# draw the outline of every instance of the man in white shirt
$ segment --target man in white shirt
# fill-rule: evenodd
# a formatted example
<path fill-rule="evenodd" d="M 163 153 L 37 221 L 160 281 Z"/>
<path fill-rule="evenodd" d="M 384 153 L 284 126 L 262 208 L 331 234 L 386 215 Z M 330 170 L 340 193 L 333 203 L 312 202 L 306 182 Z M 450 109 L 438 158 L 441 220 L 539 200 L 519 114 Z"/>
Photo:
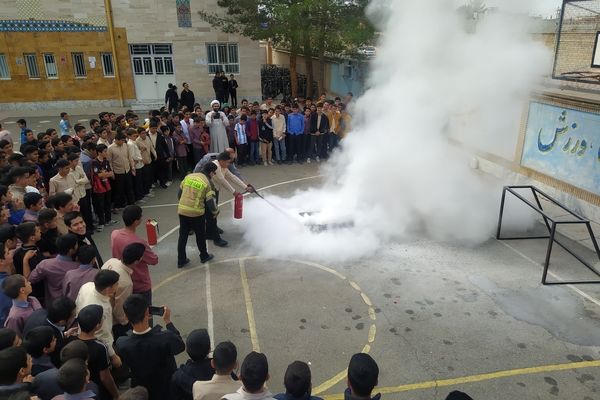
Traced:
<path fill-rule="evenodd" d="M 194 161 L 193 154 L 192 139 L 191 135 L 190 128 L 193 127 L 194 122 L 190 119 L 191 113 L 189 110 L 184 113 L 184 118 L 180 122 L 182 129 L 182 133 L 184 137 L 186 145 L 188 149 L 188 153 L 187 159 L 188 157 L 188 165 L 193 165 Z"/>
<path fill-rule="evenodd" d="M 113 345 L 112 323 L 113 319 L 111 299 L 116 292 L 118 287 L 119 275 L 116 271 L 102 270 L 97 273 L 94 282 L 89 282 L 83 285 L 80 289 L 76 301 L 76 312 L 79 313 L 86 305 L 95 304 L 102 306 L 103 310 L 103 316 L 101 328 L 96 334 L 97 338 L 107 346 L 113 367 L 118 367 L 122 364 L 118 355 L 116 355 Z"/>
<path fill-rule="evenodd" d="M 144 166 L 142 155 L 139 147 L 136 142 L 138 135 L 137 130 L 130 128 L 127 132 L 128 141 L 127 142 L 133 161 L 135 171 L 135 175 L 133 176 L 134 194 L 137 205 L 144 202 L 143 198 L 144 196 L 143 181 L 143 177 L 142 170 Z"/>
<path fill-rule="evenodd" d="M 49 196 L 52 196 L 57 193 L 64 192 L 73 196 L 73 200 L 76 204 L 79 201 L 80 197 L 75 197 L 74 188 L 78 185 L 73 174 L 71 174 L 71 164 L 66 160 L 57 160 L 56 166 L 58 173 L 50 179 L 49 184 Z"/>
<path fill-rule="evenodd" d="M 117 287 L 114 297 L 113 310 L 113 332 L 117 337 L 124 336 L 129 328 L 129 322 L 125 314 L 123 307 L 124 302 L 133 292 L 133 282 L 131 276 L 135 265 L 143 258 L 145 251 L 145 245 L 141 243 L 131 243 L 124 248 L 121 261 L 117 258 L 111 258 L 102 266 L 102 270 L 108 270 L 117 272 L 119 276 Z"/>
<path fill-rule="evenodd" d="M 235 392 L 241 388 L 241 383 L 232 379 L 230 374 L 238 367 L 237 356 L 237 349 L 233 343 L 226 341 L 218 344 L 213 353 L 213 358 L 211 361 L 211 365 L 215 370 L 216 373 L 210 381 L 196 381 L 193 385 L 193 400 L 219 400 L 226 394 Z"/>
<path fill-rule="evenodd" d="M 229 400 L 274 400 L 272 393 L 268 389 L 265 385 L 269 378 L 268 363 L 266 356 L 262 353 L 258 353 L 253 351 L 246 356 L 242 364 L 240 371 L 240 378 L 243 384 L 237 391 L 223 396 L 222 399 Z"/>
<path fill-rule="evenodd" d="M 220 190 L 225 190 L 229 192 L 234 196 L 242 192 L 254 192 L 253 186 L 244 182 L 229 170 L 229 166 L 231 162 L 231 153 L 224 151 L 218 155 L 216 160 L 212 162 L 217 166 L 217 170 L 211 181 L 215 188 L 215 200 L 218 205 L 219 193 Z M 226 247 L 229 243 L 222 239 L 218 230 L 216 217 L 209 212 L 206 217 L 206 224 L 207 239 L 212 239 L 217 247 Z"/>
<path fill-rule="evenodd" d="M 280 112 L 282 111 L 280 106 L 275 107 L 275 114 L 271 117 L 271 121 L 273 126 L 273 141 L 275 156 L 277 163 L 281 164 L 286 161 L 286 152 L 285 139 L 287 130 L 286 117 Z"/>

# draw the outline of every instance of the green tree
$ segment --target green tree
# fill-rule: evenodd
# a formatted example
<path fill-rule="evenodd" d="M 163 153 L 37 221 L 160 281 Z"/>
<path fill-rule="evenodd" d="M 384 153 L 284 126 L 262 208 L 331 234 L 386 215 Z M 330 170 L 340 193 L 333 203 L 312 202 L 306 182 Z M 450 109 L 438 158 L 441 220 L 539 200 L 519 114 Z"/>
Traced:
<path fill-rule="evenodd" d="M 313 56 L 319 59 L 319 78 L 318 83 L 319 91 L 324 91 L 324 80 L 325 60 L 328 53 L 337 55 L 347 53 L 371 40 L 375 31 L 366 18 L 364 12 L 369 0 L 218 0 L 217 4 L 221 9 L 214 11 L 200 11 L 199 15 L 213 26 L 227 33 L 237 33 L 255 40 L 270 40 L 276 46 L 286 48 L 290 51 L 290 75 L 292 86 L 292 96 L 297 96 L 297 56 L 302 53 L 305 59 L 309 92 L 312 96 L 313 66 Z"/>
<path fill-rule="evenodd" d="M 305 50 L 305 54 L 311 54 L 318 58 L 319 78 L 317 82 L 320 93 L 325 91 L 325 68 L 327 55 L 335 57 L 344 55 L 357 56 L 356 49 L 372 42 L 374 35 L 374 28 L 365 16 L 365 9 L 368 4 L 368 0 L 305 0 L 304 2 L 311 16 L 312 49 L 309 53 Z"/>
<path fill-rule="evenodd" d="M 290 74 L 292 95 L 297 95 L 297 57 L 301 49 L 302 29 L 301 13 L 303 0 L 218 0 L 217 4 L 221 9 L 214 11 L 203 10 L 199 12 L 200 17 L 215 27 L 227 33 L 236 33 L 250 38 L 254 40 L 269 40 L 276 46 L 283 47 L 290 50 Z"/>

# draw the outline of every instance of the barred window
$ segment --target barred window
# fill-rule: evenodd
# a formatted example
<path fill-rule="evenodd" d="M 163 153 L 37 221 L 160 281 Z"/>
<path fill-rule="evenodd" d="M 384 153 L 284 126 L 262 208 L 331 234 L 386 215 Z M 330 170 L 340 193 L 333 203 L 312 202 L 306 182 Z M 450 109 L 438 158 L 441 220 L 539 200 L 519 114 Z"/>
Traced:
<path fill-rule="evenodd" d="M 86 77 L 87 75 L 84 59 L 84 55 L 80 52 L 75 52 L 77 53 L 72 53 L 73 68 L 75 76 L 76 77 Z"/>
<path fill-rule="evenodd" d="M 46 74 L 47 79 L 54 79 L 58 78 L 58 72 L 54 54 L 52 53 L 44 53 L 43 56 Z"/>
<path fill-rule="evenodd" d="M 27 70 L 28 76 L 31 79 L 38 79 L 40 78 L 40 74 L 38 66 L 36 54 L 32 53 L 25 53 L 24 58 Z"/>
<path fill-rule="evenodd" d="M 102 65 L 105 78 L 106 77 L 114 77 L 115 75 L 113 60 L 113 56 L 112 53 L 102 53 L 101 55 L 102 61 Z"/>
<path fill-rule="evenodd" d="M 6 58 L 5 54 L 0 54 L 0 79 L 10 79 L 10 72 Z"/>
<path fill-rule="evenodd" d="M 228 73 L 238 74 L 240 70 L 239 61 L 238 43 L 207 43 L 208 68 L 208 72 L 212 74 L 221 71 Z"/>

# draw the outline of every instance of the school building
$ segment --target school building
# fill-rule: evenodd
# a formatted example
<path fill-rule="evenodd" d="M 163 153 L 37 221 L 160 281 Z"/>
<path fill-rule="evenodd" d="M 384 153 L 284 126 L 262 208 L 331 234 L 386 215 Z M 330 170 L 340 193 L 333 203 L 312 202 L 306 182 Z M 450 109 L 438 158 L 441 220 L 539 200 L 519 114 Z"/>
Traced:
<path fill-rule="evenodd" d="M 200 19 L 197 11 L 219 9 L 215 0 L 78 0 L 0 0 L 0 110 L 118 106 L 133 106 L 144 110 L 164 104 L 164 94 L 169 83 L 176 84 L 181 90 L 183 81 L 189 83 L 197 101 L 204 106 L 214 99 L 212 81 L 215 71 L 223 70 L 228 74 L 234 74 L 239 85 L 238 98 L 258 99 L 260 95 L 260 74 L 261 60 L 259 43 L 238 35 L 223 33 Z"/>

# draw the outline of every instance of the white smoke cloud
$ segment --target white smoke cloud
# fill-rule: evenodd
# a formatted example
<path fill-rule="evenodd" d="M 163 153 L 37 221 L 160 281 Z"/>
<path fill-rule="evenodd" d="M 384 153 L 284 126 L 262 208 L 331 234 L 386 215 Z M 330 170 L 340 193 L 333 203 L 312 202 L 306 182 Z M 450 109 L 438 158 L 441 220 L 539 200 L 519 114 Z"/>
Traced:
<path fill-rule="evenodd" d="M 421 237 L 472 244 L 487 240 L 496 226 L 500 187 L 491 185 L 468 166 L 472 155 L 465 149 L 473 148 L 513 159 L 523 104 L 536 80 L 549 70 L 550 52 L 529 38 L 525 19 L 503 14 L 489 15 L 478 23 L 476 33 L 467 33 L 464 20 L 456 13 L 453 3 L 443 0 L 381 0 L 372 2 L 369 12 L 372 18 L 379 18 L 383 33 L 371 71 L 368 91 L 357 100 L 353 116 L 354 129 L 343 142 L 343 151 L 336 153 L 322 170 L 327 180 L 321 188 L 296 193 L 291 198 L 267 197 L 280 211 L 259 199 L 249 200 L 245 209 L 244 225 L 246 242 L 262 256 L 290 256 L 326 260 L 346 260 L 371 254 L 387 242 Z M 310 219 L 299 215 L 303 211 L 319 211 L 318 216 L 310 217 L 324 223 L 353 221 L 353 226 L 315 233 L 305 226 Z M 449 138 L 464 145 L 452 144 Z"/>

